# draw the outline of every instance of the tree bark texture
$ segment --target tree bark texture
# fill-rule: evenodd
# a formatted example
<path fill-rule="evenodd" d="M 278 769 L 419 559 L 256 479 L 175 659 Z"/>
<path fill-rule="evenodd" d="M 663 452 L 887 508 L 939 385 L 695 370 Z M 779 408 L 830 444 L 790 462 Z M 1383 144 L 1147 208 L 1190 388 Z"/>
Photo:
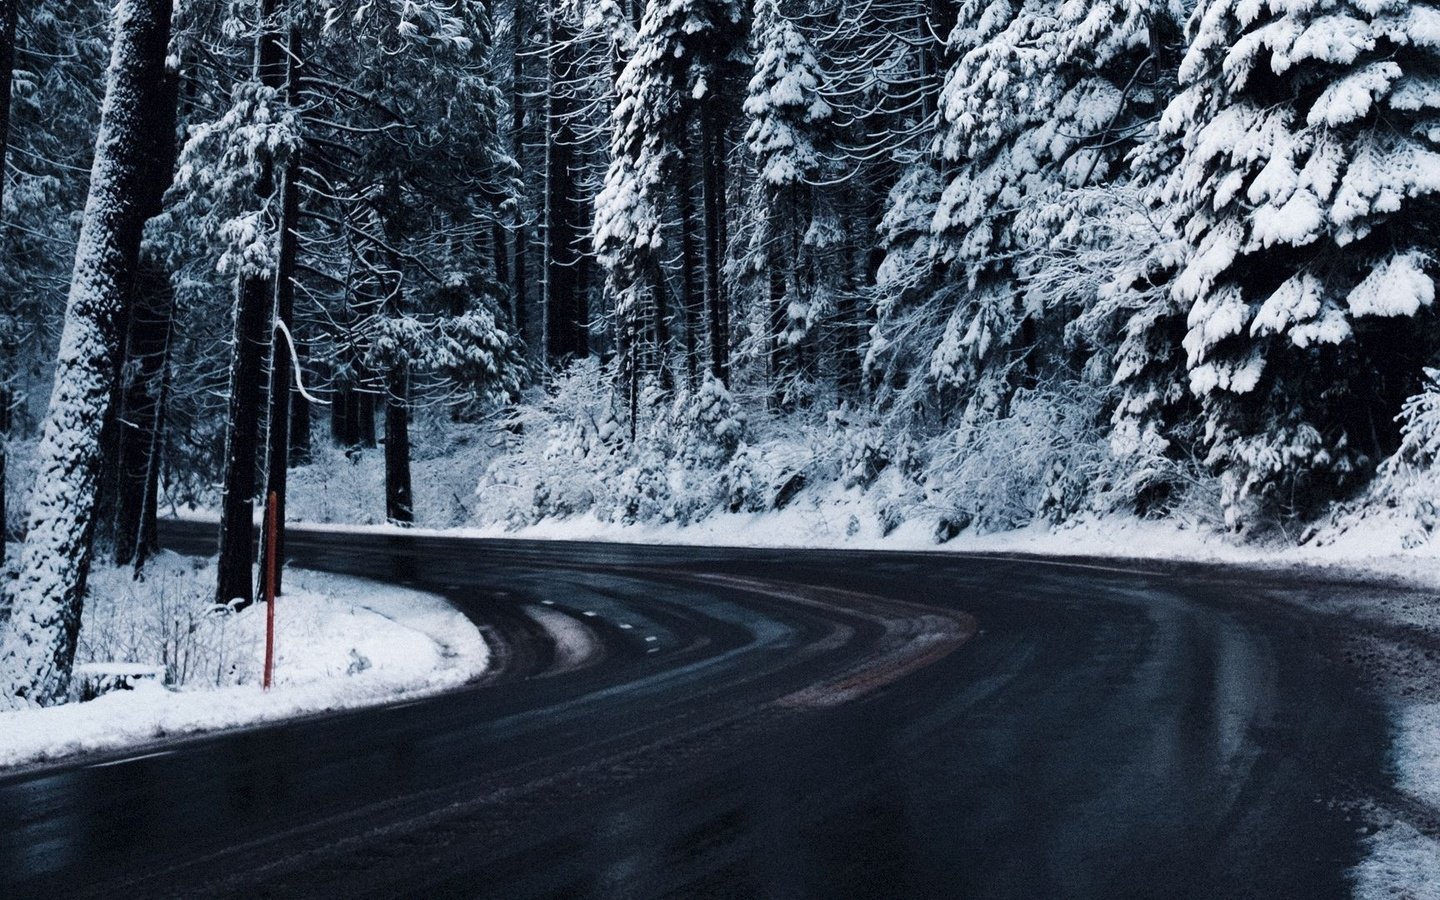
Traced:
<path fill-rule="evenodd" d="M 126 285 L 135 267 L 148 205 L 142 200 L 154 152 L 149 130 L 164 117 L 163 104 L 174 101 L 165 66 L 172 9 L 171 0 L 118 0 L 113 13 L 114 35 L 88 196 L 79 238 L 51 396 L 37 453 L 38 474 L 21 555 L 21 572 L 13 588 L 11 621 L 0 650 L 0 696 L 14 705 L 50 705 L 67 696 L 88 570 L 94 520 L 100 432 L 112 394 L 121 337 L 117 328 L 127 298 Z"/>

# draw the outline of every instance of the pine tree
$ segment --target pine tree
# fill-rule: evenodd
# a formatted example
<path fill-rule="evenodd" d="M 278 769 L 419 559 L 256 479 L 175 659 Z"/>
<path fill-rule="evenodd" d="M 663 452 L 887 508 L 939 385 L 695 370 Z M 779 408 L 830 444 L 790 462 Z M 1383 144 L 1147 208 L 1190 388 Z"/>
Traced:
<path fill-rule="evenodd" d="M 721 232 L 723 181 L 717 167 L 724 146 L 715 109 L 725 71 L 725 49 L 741 25 L 740 8 L 730 0 L 680 0 L 647 4 L 635 41 L 635 50 L 618 78 L 612 122 L 611 161 L 596 207 L 594 243 L 598 259 L 605 268 L 616 319 L 617 337 L 633 421 L 641 376 L 651 372 L 668 379 L 671 354 L 667 289 L 663 277 L 661 251 L 665 244 L 662 222 L 670 185 L 683 154 L 685 126 L 698 103 L 707 149 L 702 151 L 707 162 L 707 267 L 716 274 L 708 289 L 712 306 L 712 364 L 723 368 L 723 336 L 716 334 L 723 304 L 718 278 L 723 250 Z"/>
<path fill-rule="evenodd" d="M 817 256 L 825 250 L 830 232 L 815 184 L 825 167 L 820 148 L 833 111 L 821 93 L 823 76 L 812 45 L 782 12 L 778 0 L 756 0 L 752 32 L 755 62 L 743 109 L 750 122 L 745 137 L 758 169 L 756 216 L 761 223 L 755 234 L 756 254 L 750 265 L 768 281 L 773 389 L 783 402 L 794 398 L 785 396 L 798 388 L 801 349 L 824 314 L 821 281 L 825 276 Z"/>
<path fill-rule="evenodd" d="M 1228 521 L 1239 528 L 1264 510 L 1303 513 L 1352 484 L 1396 446 L 1395 414 L 1418 385 L 1422 361 L 1437 349 L 1433 327 L 1415 328 L 1417 318 L 1431 323 L 1440 176 L 1440 7 L 1428 0 L 1210 1 L 1197 10 L 1180 76 L 1185 88 L 1166 111 L 1163 128 L 1183 146 L 1183 157 L 1166 187 L 1190 250 L 1174 282 L 1174 296 L 1187 311 L 1186 353 L 1190 390 L 1203 402 L 1209 462 L 1223 470 Z"/>
<path fill-rule="evenodd" d="M 244 136 L 242 164 L 237 181 L 245 181 L 253 194 L 243 213 L 225 225 L 232 244 L 228 262 L 236 274 L 233 343 L 229 384 L 216 603 L 247 605 L 253 598 L 253 521 L 263 404 L 262 381 L 274 328 L 273 317 L 280 231 L 274 201 L 278 169 L 285 154 L 295 152 L 298 144 L 298 117 L 285 101 L 287 23 L 281 16 L 290 10 L 282 0 L 260 0 L 256 25 L 254 79 L 240 86 L 230 116 L 236 133 Z"/>
<path fill-rule="evenodd" d="M 1010 391 L 1044 367 L 1041 355 L 1063 356 L 1062 329 L 1075 310 L 1044 310 L 1027 301 L 1024 283 L 1034 262 L 1075 220 L 1074 198 L 1087 187 L 1126 179 L 1124 160 L 1136 143 L 1144 122 L 1165 102 L 1162 35 L 1181 13 L 1170 0 L 1108 0 L 1099 4 L 1056 0 L 969 0 L 961 4 L 948 50 L 954 60 L 939 101 L 940 128 L 935 148 L 942 187 L 931 226 L 931 258 L 948 277 L 920 296 L 920 309 L 905 312 L 898 324 L 911 330 L 905 339 L 930 345 L 926 366 L 912 386 L 932 388 L 971 416 L 1003 414 Z"/>

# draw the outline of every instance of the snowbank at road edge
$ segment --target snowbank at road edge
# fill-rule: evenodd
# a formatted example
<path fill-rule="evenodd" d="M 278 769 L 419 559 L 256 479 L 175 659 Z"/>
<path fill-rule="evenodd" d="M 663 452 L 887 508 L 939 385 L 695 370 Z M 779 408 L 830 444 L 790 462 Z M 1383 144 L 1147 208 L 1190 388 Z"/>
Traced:
<path fill-rule="evenodd" d="M 0 712 L 0 768 L 58 760 L 79 753 L 122 749 L 163 739 L 423 696 L 465 684 L 485 672 L 489 651 L 477 627 L 439 596 L 358 579 L 300 570 L 287 571 L 286 593 L 276 604 L 277 656 L 275 686 L 266 694 L 258 684 L 264 632 L 265 605 L 259 603 L 231 617 L 225 627 L 225 681 L 239 681 L 216 688 L 214 675 L 178 690 L 143 684 L 135 690 L 111 693 L 92 701 L 35 710 Z"/>

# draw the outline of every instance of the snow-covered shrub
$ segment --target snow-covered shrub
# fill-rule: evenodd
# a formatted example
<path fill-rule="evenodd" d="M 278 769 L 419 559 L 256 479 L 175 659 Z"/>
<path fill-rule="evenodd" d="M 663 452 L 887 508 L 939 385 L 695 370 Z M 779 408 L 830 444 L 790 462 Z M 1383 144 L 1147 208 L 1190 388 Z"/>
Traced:
<path fill-rule="evenodd" d="M 557 375 L 544 394 L 517 408 L 507 430 L 508 451 L 486 471 L 478 491 L 481 516 L 517 528 L 549 518 L 565 518 L 589 512 L 601 520 L 630 524 L 646 522 L 691 522 L 720 510 L 759 509 L 766 482 L 753 449 L 745 444 L 746 424 L 728 390 L 717 380 L 709 377 L 693 395 L 683 390 L 669 396 L 653 382 L 642 387 L 633 439 L 628 425 L 622 424 L 605 370 L 594 360 L 583 360 Z"/>
<path fill-rule="evenodd" d="M 1426 369 L 1425 390 L 1410 398 L 1403 404 L 1400 420 L 1402 424 L 1402 443 L 1398 452 L 1385 467 L 1386 472 L 1396 471 L 1399 467 L 1422 468 L 1433 467 L 1440 458 L 1440 370 Z"/>
<path fill-rule="evenodd" d="M 1350 456 L 1348 436 L 1343 433 L 1328 440 L 1310 423 L 1285 421 L 1276 424 L 1268 431 L 1256 434 L 1225 434 L 1225 442 L 1212 450 L 1206 461 L 1220 472 L 1225 527 L 1237 532 L 1247 528 L 1266 528 L 1288 518 L 1312 512 L 1313 506 L 1312 491 L 1317 480 L 1326 479 L 1338 484 L 1365 464 L 1366 456 Z"/>
<path fill-rule="evenodd" d="M 1210 523 L 1218 499 L 1214 479 L 1206 475 L 1199 461 L 1159 452 L 1154 447 L 1120 456 L 1114 452 L 1106 426 L 1110 401 L 1108 393 L 1085 383 L 1065 382 L 1018 391 L 1004 416 L 970 422 L 933 440 L 928 450 L 922 511 L 941 517 L 942 536 L 967 528 L 988 532 L 1018 528 L 1040 520 L 1055 524 L 1094 514 L 1163 514 Z"/>
<path fill-rule="evenodd" d="M 144 580 L 135 580 L 129 568 L 97 567 L 91 573 L 76 654 L 77 663 L 134 663 L 161 666 L 165 669 L 165 682 L 171 686 L 204 685 L 224 686 L 253 682 L 258 678 L 258 657 L 232 626 L 236 615 L 231 608 L 213 604 L 213 563 L 165 554 L 151 560 Z"/>
<path fill-rule="evenodd" d="M 953 526 L 987 532 L 1021 527 L 1038 519 L 1062 521 L 1088 506 L 1096 489 L 1108 479 L 1112 460 L 1102 427 L 1103 403 L 1094 390 L 1071 384 L 1052 389 L 1021 390 L 1014 396 L 1008 415 L 966 424 L 936 439 L 931 446 L 926 474 L 928 505 Z"/>
<path fill-rule="evenodd" d="M 1381 465 L 1378 478 L 1372 493 L 1381 504 L 1398 507 L 1416 526 L 1416 533 L 1404 536 L 1408 545 L 1424 543 L 1440 524 L 1440 449 L 1440 370 L 1427 369 L 1425 389 L 1405 402 L 1400 416 L 1402 439 L 1401 448 Z"/>
<path fill-rule="evenodd" d="M 837 431 L 842 438 L 840 442 L 840 481 L 845 488 L 869 488 L 892 462 L 892 452 L 883 430 L 874 425 L 847 426 L 836 422 Z"/>
<path fill-rule="evenodd" d="M 769 506 L 770 494 L 767 488 L 768 483 L 761 470 L 762 461 L 759 454 L 742 442 L 722 472 L 721 481 L 726 493 L 724 506 L 730 513 L 747 512 L 761 512 Z"/>
<path fill-rule="evenodd" d="M 505 429 L 506 450 L 485 473 L 477 491 L 477 515 L 518 528 L 549 517 L 564 518 L 592 510 L 607 490 L 606 481 L 621 476 L 619 457 L 626 439 L 613 404 L 605 373 L 597 359 L 580 360 L 556 375 L 548 386 L 514 409 Z"/>

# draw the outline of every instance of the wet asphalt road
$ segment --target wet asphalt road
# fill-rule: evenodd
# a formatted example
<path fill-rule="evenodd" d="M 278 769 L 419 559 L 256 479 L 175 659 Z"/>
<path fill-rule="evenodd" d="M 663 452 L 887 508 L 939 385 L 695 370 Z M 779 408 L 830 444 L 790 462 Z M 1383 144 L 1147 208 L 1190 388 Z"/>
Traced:
<path fill-rule="evenodd" d="M 1267 597 L 1325 587 L 1225 571 L 1139 572 L 1031 560 L 914 554 L 662 548 L 292 532 L 288 549 L 296 565 L 394 581 L 444 594 L 484 626 L 500 667 L 480 685 L 432 699 L 186 741 L 155 757 L 132 751 L 0 778 L 0 897 L 443 897 L 1305 897 L 1348 897 L 1347 869 L 1360 858 L 1360 822 L 1345 801 L 1384 781 L 1387 728 L 1380 704 L 1340 661 L 1336 625 Z M 587 630 L 590 654 L 560 648 L 525 610 L 545 601 Z M 208 551 L 213 528 L 167 523 L 164 542 L 180 551 Z"/>

